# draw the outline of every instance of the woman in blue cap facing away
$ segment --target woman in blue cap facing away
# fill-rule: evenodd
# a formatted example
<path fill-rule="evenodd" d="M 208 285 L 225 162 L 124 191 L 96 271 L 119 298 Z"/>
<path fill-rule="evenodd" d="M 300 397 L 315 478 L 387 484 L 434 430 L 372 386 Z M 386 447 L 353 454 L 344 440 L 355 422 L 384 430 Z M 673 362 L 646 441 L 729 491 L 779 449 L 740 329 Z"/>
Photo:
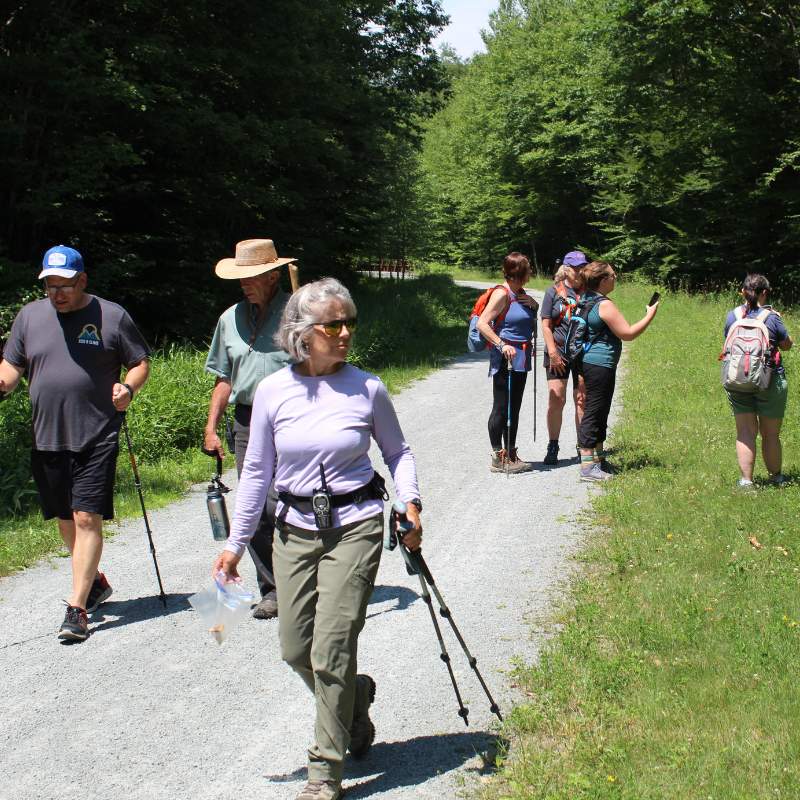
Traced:
<path fill-rule="evenodd" d="M 725 322 L 725 342 L 722 355 L 722 380 L 736 423 L 736 450 L 741 475 L 738 484 L 741 489 L 752 489 L 757 437 L 761 433 L 763 458 L 770 475 L 769 482 L 780 486 L 787 481 L 782 472 L 782 447 L 779 437 L 788 397 L 788 386 L 780 352 L 790 350 L 793 342 L 779 314 L 765 304 L 771 286 L 765 276 L 758 274 L 747 274 L 741 290 L 744 304 L 730 311 Z"/>
<path fill-rule="evenodd" d="M 567 382 L 572 376 L 576 433 L 580 426 L 585 402 L 585 384 L 577 364 L 568 365 L 561 355 L 570 319 L 583 291 L 582 268 L 588 263 L 585 254 L 576 250 L 566 254 L 551 286 L 545 292 L 540 311 L 545 349 L 543 360 L 548 388 L 547 426 L 549 439 L 547 451 L 543 464 L 548 465 L 558 464 L 559 442 L 563 412 L 566 401 Z"/>

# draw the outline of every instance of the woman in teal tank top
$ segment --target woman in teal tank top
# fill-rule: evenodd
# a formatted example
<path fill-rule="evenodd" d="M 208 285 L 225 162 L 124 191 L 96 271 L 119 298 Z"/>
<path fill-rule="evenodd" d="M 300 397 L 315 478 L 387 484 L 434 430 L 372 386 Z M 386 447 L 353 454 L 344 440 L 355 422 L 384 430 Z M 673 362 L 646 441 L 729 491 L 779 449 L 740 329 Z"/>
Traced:
<path fill-rule="evenodd" d="M 629 324 L 614 303 L 608 297 L 616 285 L 616 274 L 612 266 L 605 262 L 591 262 L 583 271 L 586 289 L 581 302 L 594 302 L 587 316 L 587 323 L 590 346 L 583 356 L 581 367 L 586 389 L 585 409 L 579 431 L 578 442 L 581 454 L 580 479 L 587 481 L 602 481 L 612 476 L 602 469 L 603 455 L 603 446 L 607 433 L 607 424 L 615 387 L 616 371 L 622 350 L 622 341 L 630 341 L 636 338 L 647 328 L 657 312 L 658 303 L 647 307 L 645 316 L 633 325 Z"/>

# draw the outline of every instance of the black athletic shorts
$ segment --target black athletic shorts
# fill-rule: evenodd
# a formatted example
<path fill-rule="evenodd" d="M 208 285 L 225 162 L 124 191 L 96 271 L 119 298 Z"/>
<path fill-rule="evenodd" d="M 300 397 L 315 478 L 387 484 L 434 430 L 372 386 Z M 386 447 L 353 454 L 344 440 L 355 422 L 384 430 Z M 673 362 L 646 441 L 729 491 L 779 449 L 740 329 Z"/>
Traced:
<path fill-rule="evenodd" d="M 118 450 L 118 439 L 115 435 L 111 440 L 102 441 L 80 452 L 31 450 L 31 462 L 33 478 L 37 486 L 41 508 L 45 519 L 73 520 L 73 510 L 100 514 L 105 521 L 114 517 L 113 496 Z"/>
<path fill-rule="evenodd" d="M 561 374 L 556 373 L 551 370 L 549 366 L 549 355 L 545 349 L 543 356 L 543 365 L 545 369 L 547 380 L 568 380 L 571 374 L 573 380 L 573 384 L 577 385 L 579 374 L 580 376 L 580 371 L 576 363 L 574 363 L 566 370 Z"/>

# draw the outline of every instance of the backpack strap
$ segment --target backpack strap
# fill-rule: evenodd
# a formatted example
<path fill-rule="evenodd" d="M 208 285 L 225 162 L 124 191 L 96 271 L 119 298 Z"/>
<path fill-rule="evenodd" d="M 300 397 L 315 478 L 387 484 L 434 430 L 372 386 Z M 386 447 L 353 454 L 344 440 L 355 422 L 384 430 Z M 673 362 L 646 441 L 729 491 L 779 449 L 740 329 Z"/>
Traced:
<path fill-rule="evenodd" d="M 500 326 L 501 327 L 512 304 L 516 299 L 512 292 L 504 285 L 496 285 L 492 291 L 494 295 L 494 291 L 499 288 L 505 291 L 508 303 L 504 310 L 496 317 L 491 326 L 496 333 Z"/>
<path fill-rule="evenodd" d="M 756 320 L 761 322 L 765 322 L 772 312 L 772 309 L 766 308 L 762 308 L 759 313 L 755 318 Z"/>

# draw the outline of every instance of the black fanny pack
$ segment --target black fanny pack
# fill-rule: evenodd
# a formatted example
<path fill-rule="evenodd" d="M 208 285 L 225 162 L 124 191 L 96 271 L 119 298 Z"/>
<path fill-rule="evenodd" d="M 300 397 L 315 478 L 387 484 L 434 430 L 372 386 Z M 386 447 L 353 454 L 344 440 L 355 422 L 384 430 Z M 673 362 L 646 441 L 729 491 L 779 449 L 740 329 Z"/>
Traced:
<path fill-rule="evenodd" d="M 353 504 L 358 504 L 371 499 L 389 500 L 389 496 L 385 484 L 385 479 L 375 471 L 371 480 L 366 484 L 350 492 L 337 495 L 329 494 L 330 508 L 337 508 Z M 311 497 L 298 496 L 286 491 L 282 491 L 278 493 L 278 498 L 287 505 L 304 514 L 314 514 Z"/>

